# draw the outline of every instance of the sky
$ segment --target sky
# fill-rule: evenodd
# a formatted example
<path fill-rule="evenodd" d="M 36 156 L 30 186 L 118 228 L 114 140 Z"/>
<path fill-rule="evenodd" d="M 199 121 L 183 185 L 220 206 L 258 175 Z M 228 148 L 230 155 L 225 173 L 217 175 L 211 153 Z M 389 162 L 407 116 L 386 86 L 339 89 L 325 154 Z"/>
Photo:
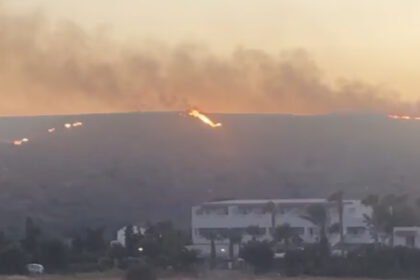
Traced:
<path fill-rule="evenodd" d="M 159 0 L 155 1 L 135 0 L 3 0 L 2 14 L 8 16 L 9 23 L 4 25 L 9 31 L 16 27 L 22 31 L 26 16 L 41 26 L 34 31 L 36 39 L 35 53 L 39 52 L 39 40 L 48 46 L 43 48 L 56 51 L 64 46 L 44 42 L 68 35 L 68 21 L 75 25 L 95 55 L 104 51 L 105 58 L 119 65 L 110 68 L 123 70 L 111 75 L 120 77 L 127 67 L 118 55 L 107 57 L 104 49 L 109 48 L 119 54 L 129 49 L 144 58 L 153 51 L 153 62 L 160 71 L 158 85 L 135 85 L 130 94 L 114 95 L 128 100 L 115 102 L 108 94 L 102 98 L 87 92 L 92 86 L 62 90 L 68 101 L 60 100 L 56 111 L 73 112 L 133 110 L 135 100 L 146 110 L 178 109 L 186 105 L 198 106 L 210 111 L 242 112 L 319 113 L 344 110 L 373 110 L 417 113 L 420 84 L 418 65 L 420 61 L 420 2 L 413 0 L 392 1 L 388 0 L 317 0 L 246 0 L 236 1 L 214 0 Z M 41 83 L 38 78 L 28 77 L 27 70 L 18 70 L 11 80 L 29 85 L 37 94 L 31 95 L 31 89 L 12 85 L 6 89 L 14 95 L 7 108 L 0 108 L 6 114 L 29 114 L 58 113 L 44 102 L 32 102 L 49 98 L 44 92 L 51 91 L 52 85 L 63 78 L 46 79 Z M 182 78 L 174 77 L 181 69 L 171 69 L 178 63 L 179 51 L 193 61 L 194 66 L 182 66 L 186 72 Z M 250 51 L 258 52 L 258 71 L 248 64 L 241 64 L 251 56 L 255 64 L 255 53 L 249 55 Z M 88 53 L 89 66 L 103 63 L 104 57 L 92 59 L 93 54 Z M 87 59 L 78 52 L 72 58 L 79 65 Z M 213 72 L 220 67 L 231 75 L 216 77 Z M 16 54 L 20 65 L 27 64 L 28 57 Z M 288 84 L 290 67 L 294 71 L 292 85 Z M 53 70 L 49 67 L 34 68 L 35 72 Z M 238 64 L 238 51 L 247 54 Z M 287 85 L 266 81 L 277 78 Z M 65 109 L 66 102 L 74 103 L 73 109 Z M 24 34 L 25 39 L 19 38 L 18 42 L 27 41 L 29 34 Z M 261 59 L 267 59 L 271 62 L 262 66 Z M 235 74 L 241 66 L 247 68 L 239 74 Z M 202 85 L 206 83 L 216 83 L 215 87 Z M 163 62 L 155 62 L 163 57 L 168 58 Z M 10 17 L 17 17 L 11 25 Z M 315 94 L 306 93 L 314 88 Z M 64 84 L 73 82 L 70 77 Z M 124 77 L 131 82 L 134 77 Z M 192 93 L 193 89 L 204 93 Z M 13 103 L 16 109 L 8 109 Z M 207 70 L 213 73 L 210 79 Z M 196 57 L 197 48 L 201 54 Z M 127 91 L 124 85 L 120 91 Z M 38 106 L 31 110 L 30 105 Z"/>

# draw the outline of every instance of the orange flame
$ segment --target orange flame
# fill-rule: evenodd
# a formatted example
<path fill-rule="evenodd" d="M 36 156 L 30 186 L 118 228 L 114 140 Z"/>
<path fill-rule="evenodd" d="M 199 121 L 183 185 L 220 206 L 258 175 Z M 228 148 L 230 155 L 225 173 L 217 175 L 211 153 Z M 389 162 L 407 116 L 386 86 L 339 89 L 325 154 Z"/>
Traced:
<path fill-rule="evenodd" d="M 49 131 L 47 132 L 51 133 L 55 132 L 55 128 L 51 128 L 47 130 Z"/>
<path fill-rule="evenodd" d="M 81 122 L 76 122 L 71 125 L 74 127 L 82 126 L 84 124 Z"/>
<path fill-rule="evenodd" d="M 15 140 L 13 143 L 13 145 L 18 146 L 22 145 L 22 140 Z"/>
<path fill-rule="evenodd" d="M 223 125 L 220 123 L 214 123 L 210 118 L 205 115 L 201 113 L 197 110 L 193 109 L 195 110 L 191 110 L 189 113 L 190 116 L 200 119 L 202 122 L 208 125 L 213 128 L 220 127 Z"/>
<path fill-rule="evenodd" d="M 24 138 L 20 140 L 25 143 L 29 141 L 29 139 L 28 138 Z"/>
<path fill-rule="evenodd" d="M 389 113 L 388 118 L 399 120 L 420 120 L 420 117 L 416 117 L 407 115 L 400 115 L 390 114 Z"/>
<path fill-rule="evenodd" d="M 63 125 L 65 126 L 64 127 L 68 129 L 72 127 L 72 124 L 68 123 L 67 123 Z"/>

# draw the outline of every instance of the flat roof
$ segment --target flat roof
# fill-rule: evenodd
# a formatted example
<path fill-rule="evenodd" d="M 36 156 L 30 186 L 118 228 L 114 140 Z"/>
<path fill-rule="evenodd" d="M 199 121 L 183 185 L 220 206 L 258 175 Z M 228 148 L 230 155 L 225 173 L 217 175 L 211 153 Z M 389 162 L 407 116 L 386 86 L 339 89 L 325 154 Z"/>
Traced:
<path fill-rule="evenodd" d="M 199 205 L 251 205 L 253 204 L 258 205 L 265 204 L 271 202 L 275 204 L 315 204 L 326 203 L 330 202 L 327 199 L 323 198 L 310 198 L 306 199 L 253 199 L 227 200 L 217 201 L 205 202 Z M 356 200 L 344 200 L 344 202 L 349 203 L 356 202 Z"/>
<path fill-rule="evenodd" d="M 405 231 L 420 230 L 420 227 L 418 226 L 408 226 L 402 227 L 404 226 L 400 226 L 398 227 L 394 227 L 394 231 Z"/>

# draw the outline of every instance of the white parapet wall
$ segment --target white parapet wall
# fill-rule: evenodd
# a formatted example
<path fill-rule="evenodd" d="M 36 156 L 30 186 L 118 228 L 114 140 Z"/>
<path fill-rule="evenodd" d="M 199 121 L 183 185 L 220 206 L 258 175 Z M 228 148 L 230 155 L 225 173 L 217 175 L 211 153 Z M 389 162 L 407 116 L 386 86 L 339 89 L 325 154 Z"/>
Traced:
<path fill-rule="evenodd" d="M 333 202 L 323 199 L 266 199 L 262 200 L 229 200 L 203 203 L 192 207 L 192 218 L 191 222 L 192 234 L 192 240 L 195 248 L 199 250 L 205 255 L 210 254 L 210 241 L 206 232 L 211 231 L 222 231 L 228 229 L 234 229 L 241 233 L 242 237 L 242 243 L 249 241 L 254 237 L 247 233 L 247 228 L 251 226 L 258 227 L 261 232 L 256 238 L 260 240 L 272 240 L 271 232 L 272 228 L 285 224 L 289 224 L 296 232 L 300 237 L 304 243 L 314 243 L 319 241 L 319 228 L 304 217 L 307 215 L 307 209 L 310 205 L 319 204 L 326 207 L 328 219 L 328 227 L 339 222 L 338 206 Z M 365 221 L 365 216 L 370 216 L 372 212 L 371 208 L 364 205 L 358 200 L 345 200 L 343 204 L 343 221 L 345 242 L 353 244 L 365 244 L 373 242 L 368 228 Z M 229 241 L 218 238 L 215 242 L 217 255 L 222 256 L 226 254 L 229 245 Z M 339 232 L 328 234 L 329 241 L 333 245 L 340 241 Z M 237 253 L 239 246 L 235 245 L 235 253 Z"/>

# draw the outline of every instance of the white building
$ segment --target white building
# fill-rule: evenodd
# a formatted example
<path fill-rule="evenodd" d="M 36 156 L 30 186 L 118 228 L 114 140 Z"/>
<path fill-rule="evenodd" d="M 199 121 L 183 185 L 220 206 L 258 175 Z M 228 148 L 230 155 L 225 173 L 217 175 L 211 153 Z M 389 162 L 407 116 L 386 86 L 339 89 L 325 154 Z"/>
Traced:
<path fill-rule="evenodd" d="M 304 243 L 313 243 L 319 241 L 320 236 L 320 232 L 316 225 L 303 217 L 307 215 L 307 209 L 309 205 L 320 204 L 326 206 L 327 212 L 328 228 L 333 225 L 339 222 L 338 208 L 336 203 L 323 199 L 276 199 L 272 200 L 232 200 L 212 202 L 208 202 L 192 207 L 192 237 L 194 248 L 198 249 L 204 255 L 210 254 L 210 241 L 206 237 L 206 231 L 221 231 L 224 229 L 235 229 L 243 235 L 242 242 L 248 242 L 252 237 L 247 233 L 246 229 L 251 226 L 258 226 L 261 231 L 261 235 L 257 239 L 264 240 L 271 240 L 271 228 L 285 224 L 288 224 L 297 232 Z M 353 244 L 361 244 L 372 243 L 373 241 L 365 222 L 365 215 L 370 216 L 372 212 L 371 208 L 362 204 L 359 200 L 344 200 L 343 211 L 344 239 L 346 243 Z M 219 256 L 228 255 L 229 240 L 216 240 L 216 251 Z M 339 233 L 328 233 L 329 242 L 333 245 L 338 243 L 340 238 Z M 235 255 L 238 251 L 238 245 L 235 248 Z M 275 209 L 274 214 L 270 209 Z"/>
<path fill-rule="evenodd" d="M 420 227 L 417 227 L 411 226 L 409 227 L 395 227 L 393 230 L 393 235 L 394 233 L 393 240 L 394 238 L 393 243 L 395 247 L 398 246 L 402 246 L 412 248 L 416 248 L 420 249 Z"/>

